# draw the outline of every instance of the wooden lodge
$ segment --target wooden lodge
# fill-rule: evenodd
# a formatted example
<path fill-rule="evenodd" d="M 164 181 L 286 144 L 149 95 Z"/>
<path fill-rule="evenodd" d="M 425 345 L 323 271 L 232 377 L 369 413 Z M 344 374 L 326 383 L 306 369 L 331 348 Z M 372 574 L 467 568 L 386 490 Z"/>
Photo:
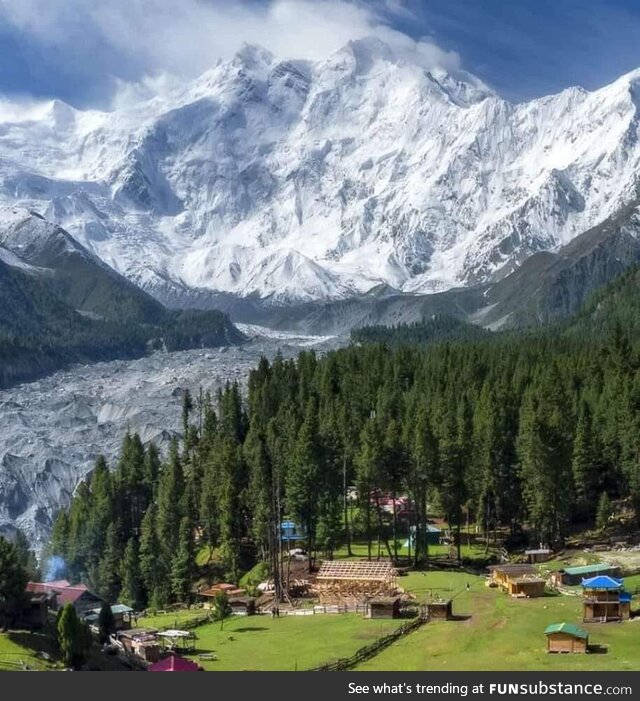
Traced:
<path fill-rule="evenodd" d="M 254 615 L 256 612 L 256 602 L 255 598 L 247 596 L 235 596 L 229 598 L 228 601 L 230 607 L 234 615 Z"/>
<path fill-rule="evenodd" d="M 605 622 L 626 620 L 630 618 L 631 595 L 623 589 L 623 581 L 609 576 L 597 576 L 582 581 L 583 593 L 583 622 Z"/>
<path fill-rule="evenodd" d="M 489 582 L 490 586 L 497 586 L 512 596 L 518 598 L 529 598 L 543 596 L 545 591 L 546 581 L 538 576 L 535 567 L 530 564 L 503 564 L 488 567 L 491 575 Z"/>
<path fill-rule="evenodd" d="M 352 561 L 348 560 L 338 560 L 336 561 L 323 561 L 316 576 L 316 582 L 315 586 L 321 603 L 333 603 L 340 602 L 350 599 L 357 602 L 369 598 L 384 598 L 396 595 L 397 588 L 396 581 L 398 573 L 389 562 Z"/>
<path fill-rule="evenodd" d="M 66 580 L 57 580 L 45 583 L 31 582 L 27 583 L 27 593 L 34 594 L 44 593 L 54 597 L 50 600 L 55 601 L 55 609 L 62 608 L 66 603 L 71 603 L 79 616 L 89 612 L 93 609 L 101 606 L 104 601 L 101 597 L 95 594 L 84 584 L 78 584 L 72 585 Z"/>
<path fill-rule="evenodd" d="M 454 618 L 452 610 L 452 600 L 441 600 L 439 601 L 432 601 L 427 604 L 427 612 L 429 620 L 453 620 Z"/>
<path fill-rule="evenodd" d="M 369 600 L 367 603 L 364 617 L 371 619 L 394 619 L 400 617 L 401 602 L 400 597 L 382 597 Z"/>
<path fill-rule="evenodd" d="M 547 641 L 547 652 L 552 653 L 584 653 L 588 652 L 588 641 L 589 637 L 586 631 L 571 623 L 550 624 L 544 631 Z"/>
<path fill-rule="evenodd" d="M 583 579 L 598 576 L 604 576 L 615 577 L 619 576 L 620 570 L 618 566 L 602 563 L 590 565 L 567 567 L 552 574 L 552 583 L 557 586 L 561 585 L 568 586 L 576 586 L 581 584 Z"/>

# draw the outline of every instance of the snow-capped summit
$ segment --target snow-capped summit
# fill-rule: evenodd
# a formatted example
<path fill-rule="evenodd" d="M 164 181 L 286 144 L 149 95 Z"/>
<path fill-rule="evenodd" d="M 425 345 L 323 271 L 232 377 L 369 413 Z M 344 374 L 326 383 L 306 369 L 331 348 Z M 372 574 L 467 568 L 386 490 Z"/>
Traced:
<path fill-rule="evenodd" d="M 189 288 L 258 296 L 281 302 L 345 297 L 383 284 L 409 292 L 436 291 L 504 276 L 535 251 L 555 249 L 635 200 L 640 160 L 638 125 L 640 69 L 593 93 L 576 88 L 518 105 L 503 100 L 477 78 L 463 71 L 430 66 L 414 51 L 391 47 L 374 37 L 352 41 L 322 61 L 282 59 L 257 46 L 244 45 L 230 61 L 222 61 L 191 83 L 174 85 L 153 96 L 111 112 L 81 111 L 57 101 L 24 107 L 0 103 L 0 205 L 30 208 L 69 231 L 80 243 L 111 266 L 159 297 Z"/>

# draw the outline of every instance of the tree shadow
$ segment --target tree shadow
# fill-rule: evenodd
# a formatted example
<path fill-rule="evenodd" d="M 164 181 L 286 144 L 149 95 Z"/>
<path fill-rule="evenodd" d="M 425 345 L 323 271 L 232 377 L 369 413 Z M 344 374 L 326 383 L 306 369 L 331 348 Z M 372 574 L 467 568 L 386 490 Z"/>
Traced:
<path fill-rule="evenodd" d="M 267 627 L 257 626 L 247 626 L 245 627 L 236 628 L 235 627 L 234 632 L 240 633 L 244 632 L 265 631 L 269 629 Z"/>

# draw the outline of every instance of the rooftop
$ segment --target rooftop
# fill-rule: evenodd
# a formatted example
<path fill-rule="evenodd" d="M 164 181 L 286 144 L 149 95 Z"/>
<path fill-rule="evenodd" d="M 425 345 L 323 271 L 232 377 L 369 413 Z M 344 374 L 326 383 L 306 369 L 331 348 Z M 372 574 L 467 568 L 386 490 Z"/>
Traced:
<path fill-rule="evenodd" d="M 563 622 L 563 623 L 552 624 L 547 627 L 544 632 L 545 635 L 556 633 L 564 633 L 580 639 L 588 639 L 588 632 L 571 623 L 567 623 Z"/>
<path fill-rule="evenodd" d="M 387 582 L 394 579 L 397 575 L 397 572 L 390 563 L 378 562 L 341 560 L 336 561 L 323 561 L 321 565 L 316 578 L 318 581 L 327 580 L 346 580 L 379 581 Z"/>
<path fill-rule="evenodd" d="M 582 579 L 582 586 L 586 589 L 621 589 L 623 585 L 623 580 L 614 578 L 606 575 L 602 575 L 586 579 Z"/>
<path fill-rule="evenodd" d="M 148 671 L 157 672 L 168 671 L 166 672 L 183 671 L 199 671 L 199 666 L 195 663 L 182 657 L 175 655 L 173 655 L 149 666 Z"/>
<path fill-rule="evenodd" d="M 572 567 L 568 567 L 563 570 L 566 574 L 573 575 L 582 575 L 591 573 L 595 573 L 614 570 L 616 568 L 611 565 L 604 563 L 595 564 L 582 566 Z"/>
<path fill-rule="evenodd" d="M 537 572 L 536 568 L 530 564 L 510 564 L 505 564 L 493 565 L 486 568 L 490 571 L 513 575 L 534 574 Z"/>

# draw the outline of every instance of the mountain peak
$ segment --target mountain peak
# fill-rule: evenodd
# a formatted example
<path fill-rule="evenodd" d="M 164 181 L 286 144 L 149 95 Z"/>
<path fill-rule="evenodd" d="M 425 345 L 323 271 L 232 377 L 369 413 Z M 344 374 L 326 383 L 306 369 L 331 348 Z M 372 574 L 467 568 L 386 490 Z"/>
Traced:
<path fill-rule="evenodd" d="M 275 56 L 271 52 L 259 45 L 244 42 L 235 54 L 233 58 L 234 63 L 241 64 L 249 69 L 254 70 L 258 68 L 270 67 L 276 60 Z"/>

